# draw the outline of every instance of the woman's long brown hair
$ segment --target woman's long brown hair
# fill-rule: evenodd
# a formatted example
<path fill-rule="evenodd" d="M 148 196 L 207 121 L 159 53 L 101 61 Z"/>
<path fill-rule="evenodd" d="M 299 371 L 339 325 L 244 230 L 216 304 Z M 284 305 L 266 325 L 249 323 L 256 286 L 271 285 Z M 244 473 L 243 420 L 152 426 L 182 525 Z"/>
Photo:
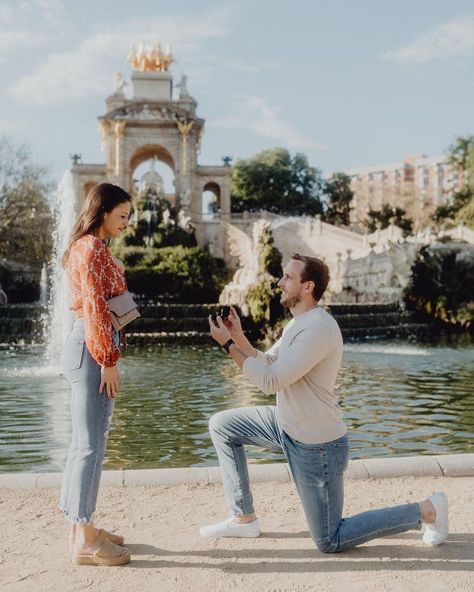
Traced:
<path fill-rule="evenodd" d="M 78 239 L 88 234 L 95 234 L 103 223 L 105 212 L 109 213 L 121 203 L 132 202 L 130 195 L 119 186 L 108 183 L 100 183 L 92 188 L 87 195 L 85 201 L 71 232 L 67 247 L 62 257 L 62 267 L 66 267 L 71 248 Z"/>

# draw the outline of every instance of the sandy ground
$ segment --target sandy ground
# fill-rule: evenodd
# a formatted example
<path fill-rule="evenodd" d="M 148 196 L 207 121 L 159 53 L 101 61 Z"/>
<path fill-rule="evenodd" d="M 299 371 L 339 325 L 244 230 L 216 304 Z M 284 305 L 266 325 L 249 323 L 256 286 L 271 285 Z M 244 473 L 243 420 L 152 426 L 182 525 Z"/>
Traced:
<path fill-rule="evenodd" d="M 350 515 L 367 509 L 422 499 L 435 490 L 446 491 L 450 500 L 451 534 L 447 543 L 435 548 L 423 546 L 419 530 L 374 541 L 340 555 L 325 555 L 316 550 L 308 534 L 299 502 L 292 483 L 256 483 L 253 488 L 256 505 L 263 524 L 263 534 L 257 539 L 202 539 L 197 531 L 200 525 L 223 518 L 227 514 L 221 485 L 184 485 L 173 487 L 102 488 L 97 524 L 124 534 L 133 557 L 128 567 L 74 567 L 69 559 L 66 541 L 67 528 L 56 505 L 57 490 L 0 490 L 0 588 L 2 592 L 33 591 L 37 592 L 94 590 L 102 592 L 195 591 L 336 591 L 367 592 L 378 591 L 411 592 L 474 591 L 474 478 L 410 478 L 347 481 L 345 514 Z"/>

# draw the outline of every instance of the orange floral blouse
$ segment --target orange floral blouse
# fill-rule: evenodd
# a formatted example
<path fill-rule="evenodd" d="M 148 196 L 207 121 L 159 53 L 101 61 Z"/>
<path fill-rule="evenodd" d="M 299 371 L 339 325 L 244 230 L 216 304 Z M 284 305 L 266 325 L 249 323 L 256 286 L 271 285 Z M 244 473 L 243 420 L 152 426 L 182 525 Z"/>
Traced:
<path fill-rule="evenodd" d="M 67 271 L 68 279 L 73 298 L 71 308 L 74 312 L 76 317 L 84 319 L 86 345 L 94 360 L 101 366 L 110 367 L 115 365 L 120 356 L 120 351 L 113 339 L 113 330 L 109 310 L 105 300 L 123 293 L 127 288 L 125 278 L 113 260 L 108 248 L 101 240 L 92 235 L 85 235 L 76 241 L 73 245 L 70 252 L 67 265 Z"/>

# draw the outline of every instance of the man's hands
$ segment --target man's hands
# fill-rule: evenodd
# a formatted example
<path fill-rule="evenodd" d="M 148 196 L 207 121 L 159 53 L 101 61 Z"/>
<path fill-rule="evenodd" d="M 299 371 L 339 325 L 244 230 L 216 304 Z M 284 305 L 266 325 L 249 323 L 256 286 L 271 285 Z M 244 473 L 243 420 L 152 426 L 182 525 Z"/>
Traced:
<path fill-rule="evenodd" d="M 101 367 L 101 381 L 99 389 L 99 395 L 102 395 L 105 386 L 106 395 L 108 399 L 115 399 L 118 393 L 119 385 L 119 371 L 117 365 L 110 367 Z"/>
<path fill-rule="evenodd" d="M 241 340 L 244 335 L 242 328 L 240 319 L 234 307 L 231 306 L 230 309 L 229 316 L 223 321 L 225 326 L 229 329 L 231 334 L 231 338 L 237 343 Z"/>
<path fill-rule="evenodd" d="M 256 357 L 256 351 L 245 336 L 243 332 L 240 319 L 235 309 L 230 307 L 229 316 L 224 320 L 218 315 L 216 319 L 217 325 L 212 321 L 212 317 L 209 315 L 210 332 L 212 337 L 218 342 L 220 346 L 224 345 L 229 339 L 233 340 L 235 345 L 229 351 L 230 356 L 241 370 L 245 361 L 249 356 Z"/>
<path fill-rule="evenodd" d="M 222 320 L 221 316 L 217 316 L 216 321 L 218 326 L 213 322 L 211 314 L 209 318 L 210 331 L 211 335 L 216 342 L 221 346 L 225 344 L 231 337 L 231 333 Z"/>
<path fill-rule="evenodd" d="M 234 307 L 230 306 L 229 316 L 224 319 L 217 315 L 216 321 L 218 324 L 217 328 L 211 317 L 209 317 L 211 336 L 221 345 L 225 344 L 230 338 L 237 344 L 241 341 L 244 336 L 240 319 Z"/>

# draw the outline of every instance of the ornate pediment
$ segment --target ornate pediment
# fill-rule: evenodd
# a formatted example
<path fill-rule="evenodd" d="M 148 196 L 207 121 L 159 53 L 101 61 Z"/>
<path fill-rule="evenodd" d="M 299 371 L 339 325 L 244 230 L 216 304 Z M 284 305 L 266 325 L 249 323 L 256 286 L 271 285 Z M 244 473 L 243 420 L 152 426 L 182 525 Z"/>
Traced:
<path fill-rule="evenodd" d="M 170 106 L 143 104 L 131 104 L 119 107 L 106 114 L 102 119 L 113 120 L 121 120 L 129 122 L 135 121 L 140 122 L 157 122 L 161 123 L 191 121 L 195 121 L 199 127 L 203 120 L 192 117 L 189 112 L 174 105 Z"/>

